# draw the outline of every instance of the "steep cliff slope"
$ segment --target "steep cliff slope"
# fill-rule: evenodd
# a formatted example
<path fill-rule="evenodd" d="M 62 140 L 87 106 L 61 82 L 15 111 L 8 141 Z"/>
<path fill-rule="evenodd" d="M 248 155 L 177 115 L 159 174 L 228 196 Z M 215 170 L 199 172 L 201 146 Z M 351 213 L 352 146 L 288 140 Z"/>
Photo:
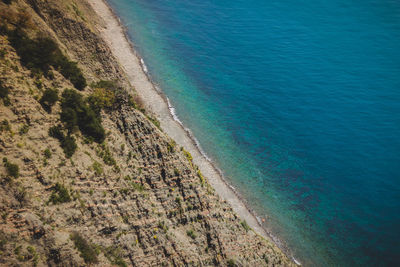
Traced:
<path fill-rule="evenodd" d="M 158 124 L 149 111 L 145 111 L 121 68 L 96 30 L 95 24 L 102 22 L 84 1 L 4 0 L 0 4 L 0 157 L 0 266 L 42 266 L 46 265 L 77 266 L 88 265 L 111 266 L 214 266 L 263 266 L 292 265 L 285 255 L 273 244 L 254 233 L 246 224 L 237 217 L 228 204 L 220 200 L 192 161 L 189 153 L 179 147 L 158 128 Z"/>

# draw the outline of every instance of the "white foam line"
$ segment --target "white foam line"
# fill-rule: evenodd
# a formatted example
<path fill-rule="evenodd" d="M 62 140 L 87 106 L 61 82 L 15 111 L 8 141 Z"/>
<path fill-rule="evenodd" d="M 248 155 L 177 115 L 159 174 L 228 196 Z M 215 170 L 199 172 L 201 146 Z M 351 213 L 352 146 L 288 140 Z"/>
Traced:
<path fill-rule="evenodd" d="M 204 151 L 201 146 L 199 142 L 190 129 L 184 126 L 183 122 L 180 120 L 176 112 L 176 110 L 172 105 L 168 97 L 165 96 L 167 101 L 167 105 L 171 115 L 172 115 L 173 119 L 180 124 L 194 142 L 196 146 L 207 161 L 212 162 L 212 161 Z M 222 173 L 219 169 L 218 171 L 219 171 Z"/>
<path fill-rule="evenodd" d="M 148 74 L 148 71 L 147 66 L 146 66 L 144 61 L 143 58 L 140 58 L 140 62 L 142 66 L 143 71 L 147 74 Z"/>
<path fill-rule="evenodd" d="M 302 265 L 301 262 L 300 262 L 293 257 L 292 258 L 292 259 L 295 263 L 296 264 L 300 266 Z"/>

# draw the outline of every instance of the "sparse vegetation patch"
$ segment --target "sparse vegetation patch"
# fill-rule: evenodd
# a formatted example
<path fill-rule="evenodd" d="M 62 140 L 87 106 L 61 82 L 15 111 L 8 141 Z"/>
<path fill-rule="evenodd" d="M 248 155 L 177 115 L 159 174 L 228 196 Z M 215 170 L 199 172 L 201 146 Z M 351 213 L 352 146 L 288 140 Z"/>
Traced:
<path fill-rule="evenodd" d="M 146 114 L 145 115 L 157 128 L 161 130 L 160 122 L 156 118 Z"/>
<path fill-rule="evenodd" d="M 202 187 L 205 183 L 205 179 L 200 170 L 198 169 L 196 173 L 200 180 Z"/>
<path fill-rule="evenodd" d="M 8 175 L 12 177 L 17 178 L 19 177 L 19 167 L 18 165 L 13 163 L 9 161 L 8 160 L 8 159 L 4 157 L 3 160 L 4 166 L 6 167 L 7 173 Z"/>
<path fill-rule="evenodd" d="M 96 161 L 92 164 L 92 169 L 93 169 L 96 175 L 101 175 L 103 173 L 103 169 L 100 163 Z"/>
<path fill-rule="evenodd" d="M 195 230 L 189 229 L 191 230 L 187 230 L 187 232 L 186 232 L 188 236 L 192 238 L 192 239 L 196 239 L 197 236 L 195 232 L 193 231 Z"/>
<path fill-rule="evenodd" d="M 1 122 L 0 123 L 0 132 L 5 131 L 11 132 L 11 127 L 9 121 L 6 119 L 5 119 Z"/>
<path fill-rule="evenodd" d="M 99 149 L 97 151 L 97 155 L 103 159 L 104 163 L 110 166 L 116 166 L 116 162 L 111 153 L 109 149 L 105 143 L 103 143 L 99 145 Z"/>
<path fill-rule="evenodd" d="M 122 257 L 122 253 L 120 249 L 115 247 L 109 247 L 104 250 L 104 254 L 109 261 L 114 265 L 122 267 L 126 267 L 128 266 Z"/>
<path fill-rule="evenodd" d="M 247 231 L 245 232 L 247 232 L 252 229 L 250 227 L 245 220 L 242 221 L 241 222 L 242 227 Z"/>
<path fill-rule="evenodd" d="M 69 193 L 67 188 L 65 188 L 63 184 L 58 183 L 53 187 L 53 191 L 48 201 L 54 204 L 63 203 L 71 201 L 71 197 Z"/>
<path fill-rule="evenodd" d="M 52 155 L 52 154 L 49 148 L 45 149 L 43 153 L 46 159 L 50 159 Z"/>
<path fill-rule="evenodd" d="M 193 167 L 193 158 L 191 154 L 189 154 L 191 153 L 187 151 L 182 147 L 181 146 L 181 151 L 182 151 L 184 155 L 187 159 L 192 167 Z"/>
<path fill-rule="evenodd" d="M 29 130 L 29 126 L 25 124 L 21 126 L 19 130 L 19 134 L 22 135 L 26 134 L 26 132 L 27 134 Z"/>
<path fill-rule="evenodd" d="M 172 153 L 176 152 L 175 151 L 176 144 L 174 140 L 173 140 L 169 142 L 168 141 L 167 146 L 168 152 Z"/>
<path fill-rule="evenodd" d="M 89 264 L 96 263 L 98 262 L 97 253 L 93 246 L 87 242 L 85 238 L 82 237 L 79 233 L 75 232 L 70 235 L 70 239 L 74 242 L 75 247 L 77 248 L 80 253 L 80 256 L 84 259 L 85 263 Z"/>
<path fill-rule="evenodd" d="M 116 91 L 118 90 L 118 86 L 116 82 L 110 81 L 105 81 L 103 80 L 91 85 L 94 89 L 93 93 L 87 98 L 87 101 L 90 106 L 96 113 L 96 114 L 100 114 L 101 109 L 109 109 L 113 107 L 116 101 Z"/>

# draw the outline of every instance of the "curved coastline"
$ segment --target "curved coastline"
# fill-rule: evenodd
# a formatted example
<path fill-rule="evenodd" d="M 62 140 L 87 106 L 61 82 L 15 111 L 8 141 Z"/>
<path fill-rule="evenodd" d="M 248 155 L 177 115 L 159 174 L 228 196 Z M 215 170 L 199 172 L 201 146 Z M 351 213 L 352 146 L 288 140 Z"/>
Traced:
<path fill-rule="evenodd" d="M 153 80 L 150 75 L 143 59 L 138 53 L 128 35 L 127 30 L 116 13 L 106 0 L 90 0 L 89 2 L 95 11 L 104 22 L 103 29 L 100 29 L 103 37 L 109 46 L 113 54 L 127 74 L 129 81 L 141 98 L 146 106 L 157 116 L 164 132 L 191 153 L 193 157 L 193 161 L 199 168 L 221 199 L 228 202 L 241 219 L 245 220 L 252 229 L 258 234 L 271 241 L 277 246 L 297 265 L 302 265 L 293 255 L 293 254 L 282 240 L 272 233 L 260 216 L 251 208 L 244 197 L 227 180 L 224 175 L 222 170 L 218 168 L 212 160 L 205 152 L 189 128 L 185 127 L 182 121 L 180 120 L 168 98 L 157 84 Z"/>

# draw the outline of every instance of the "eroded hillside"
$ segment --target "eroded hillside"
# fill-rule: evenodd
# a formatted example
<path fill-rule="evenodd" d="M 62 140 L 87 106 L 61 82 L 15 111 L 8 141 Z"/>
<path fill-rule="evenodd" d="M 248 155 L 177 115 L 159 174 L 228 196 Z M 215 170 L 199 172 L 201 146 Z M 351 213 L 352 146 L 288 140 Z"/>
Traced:
<path fill-rule="evenodd" d="M 276 246 L 254 233 L 232 210 L 230 206 L 219 198 L 191 160 L 191 155 L 163 133 L 153 115 L 144 109 L 139 98 L 130 86 L 121 68 L 96 30 L 96 24 L 102 22 L 85 2 L 78 1 L 4 0 L 0 3 L 0 159 L 0 265 L 9 266 L 81 266 L 85 265 L 114 266 L 261 266 L 293 265 Z"/>

